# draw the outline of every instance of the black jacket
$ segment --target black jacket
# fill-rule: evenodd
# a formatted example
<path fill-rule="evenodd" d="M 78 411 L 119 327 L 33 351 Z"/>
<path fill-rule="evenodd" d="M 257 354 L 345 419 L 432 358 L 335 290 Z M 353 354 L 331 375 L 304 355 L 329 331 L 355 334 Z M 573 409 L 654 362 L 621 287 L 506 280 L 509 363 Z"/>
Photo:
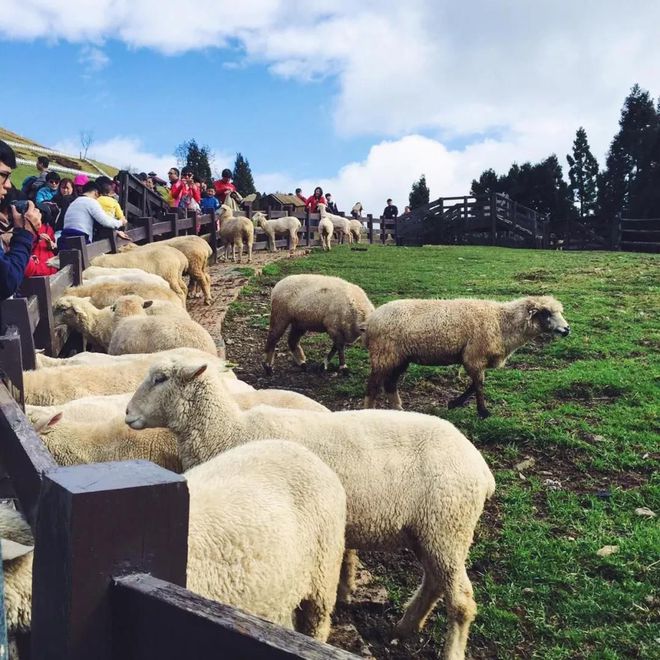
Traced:
<path fill-rule="evenodd" d="M 383 214 L 383 219 L 392 219 L 398 217 L 398 208 L 392 204 L 385 207 Z"/>

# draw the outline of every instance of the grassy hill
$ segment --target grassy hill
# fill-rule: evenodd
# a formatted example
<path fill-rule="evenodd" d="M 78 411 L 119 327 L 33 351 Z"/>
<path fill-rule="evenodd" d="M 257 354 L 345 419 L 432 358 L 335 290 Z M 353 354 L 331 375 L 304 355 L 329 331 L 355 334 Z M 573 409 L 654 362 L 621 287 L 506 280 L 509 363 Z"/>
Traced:
<path fill-rule="evenodd" d="M 21 146 L 12 146 L 18 158 L 24 159 L 34 163 L 39 155 L 47 155 L 51 162 L 51 168 L 57 171 L 59 167 L 69 168 L 81 171 L 92 172 L 102 170 L 112 177 L 119 171 L 117 167 L 89 159 L 82 159 L 74 155 L 62 156 L 42 153 L 37 147 L 49 148 L 48 145 L 41 145 L 31 140 L 6 129 L 0 127 L 0 139 L 13 143 L 20 143 Z M 26 176 L 38 173 L 35 166 L 20 163 L 12 178 L 18 186 Z"/>

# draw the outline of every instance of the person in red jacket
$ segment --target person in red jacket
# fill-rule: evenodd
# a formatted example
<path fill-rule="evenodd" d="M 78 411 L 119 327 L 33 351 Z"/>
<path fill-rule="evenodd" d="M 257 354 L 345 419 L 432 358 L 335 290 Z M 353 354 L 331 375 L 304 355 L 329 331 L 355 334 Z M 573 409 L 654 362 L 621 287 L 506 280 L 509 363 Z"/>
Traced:
<path fill-rule="evenodd" d="M 47 224 L 42 224 L 39 235 L 34 242 L 31 255 L 24 272 L 24 277 L 47 276 L 57 273 L 57 268 L 48 266 L 47 261 L 54 257 L 57 249 L 54 232 L 51 226 Z"/>
<path fill-rule="evenodd" d="M 318 204 L 322 204 L 327 206 L 327 202 L 323 194 L 323 191 L 321 187 L 316 187 L 312 196 L 309 197 L 306 202 L 306 207 L 311 213 L 316 213 Z"/>
<path fill-rule="evenodd" d="M 198 206 L 201 200 L 200 190 L 198 185 L 194 182 L 192 169 L 185 167 L 181 173 L 181 178 L 172 183 L 170 191 L 172 199 L 172 205 L 173 207 L 186 209 L 190 207 Z"/>
<path fill-rule="evenodd" d="M 216 197 L 220 204 L 224 204 L 228 195 L 232 193 L 237 193 L 237 190 L 235 186 L 231 181 L 232 177 L 232 172 L 228 169 L 224 169 L 222 172 L 222 178 L 218 180 L 213 184 L 216 191 Z"/>

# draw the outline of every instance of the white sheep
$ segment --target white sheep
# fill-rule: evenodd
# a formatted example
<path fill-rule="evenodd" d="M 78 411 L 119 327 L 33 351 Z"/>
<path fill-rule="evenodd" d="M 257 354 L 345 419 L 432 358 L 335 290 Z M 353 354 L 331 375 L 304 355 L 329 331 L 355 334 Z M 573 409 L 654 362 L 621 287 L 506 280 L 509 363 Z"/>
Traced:
<path fill-rule="evenodd" d="M 336 475 L 312 453 L 292 443 L 273 440 L 251 446 L 239 447 L 185 473 L 190 495 L 187 572 L 187 588 L 204 597 L 237 607 L 281 625 L 325 641 L 330 628 L 330 617 L 334 605 L 344 543 L 345 493 Z M 7 627 L 11 640 L 19 633 L 29 632 L 31 623 L 33 535 L 23 516 L 5 504 L 0 504 L 0 535 L 2 539 Z"/>
<path fill-rule="evenodd" d="M 140 281 L 169 289 L 169 284 L 161 277 L 152 273 L 148 273 L 138 268 L 111 268 L 96 266 L 90 266 L 82 272 L 83 283 L 94 281 L 97 283 L 104 282 L 129 281 L 130 282 Z"/>
<path fill-rule="evenodd" d="M 324 251 L 330 251 L 334 230 L 334 226 L 329 218 L 320 218 L 318 225 L 318 232 L 322 247 Z"/>
<path fill-rule="evenodd" d="M 103 308 L 111 306 L 121 296 L 134 294 L 150 300 L 162 300 L 173 303 L 185 308 L 185 302 L 173 291 L 169 287 L 165 288 L 160 286 L 137 281 L 107 282 L 97 283 L 93 280 L 80 285 L 67 288 L 64 292 L 65 295 L 89 298 L 91 303 L 98 308 Z"/>
<path fill-rule="evenodd" d="M 339 239 L 343 242 L 344 238 L 346 238 L 349 244 L 352 243 L 352 235 L 350 229 L 350 222 L 345 218 L 341 216 L 333 214 L 327 212 L 325 204 L 318 204 L 317 207 L 321 219 L 327 219 L 331 221 L 337 234 Z"/>
<path fill-rule="evenodd" d="M 233 210 L 228 205 L 223 204 L 220 209 L 219 220 L 220 224 L 219 235 L 225 245 L 225 259 L 229 259 L 230 249 L 231 249 L 232 258 L 236 263 L 236 250 L 238 250 L 238 263 L 242 261 L 243 244 L 247 245 L 248 263 L 252 261 L 252 252 L 254 240 L 254 227 L 251 221 L 245 216 L 233 216 Z"/>
<path fill-rule="evenodd" d="M 123 252 L 112 254 L 102 254 L 95 257 L 91 260 L 91 266 L 118 267 L 116 268 L 134 267 L 160 276 L 167 281 L 170 287 L 179 297 L 185 307 L 187 292 L 187 286 L 182 276 L 188 267 L 188 262 L 185 256 L 178 250 L 170 246 L 154 244 L 150 244 Z"/>
<path fill-rule="evenodd" d="M 277 283 L 271 292 L 271 310 L 269 331 L 266 342 L 264 368 L 267 374 L 272 374 L 276 344 L 290 325 L 288 341 L 289 348 L 296 363 L 304 369 L 306 365 L 306 358 L 299 341 L 307 331 L 325 331 L 333 339 L 333 344 L 323 363 L 326 370 L 334 354 L 338 352 L 340 370 L 346 369 L 344 347 L 353 343 L 361 336 L 365 321 L 374 309 L 365 292 L 359 287 L 340 278 L 321 275 L 304 274 L 287 276 Z"/>
<path fill-rule="evenodd" d="M 113 314 L 111 339 L 108 348 L 108 353 L 112 355 L 155 352 L 180 347 L 198 348 L 214 355 L 218 355 L 218 350 L 212 336 L 198 323 L 181 315 L 173 316 L 162 315 L 154 316 L 147 316 L 145 308 L 152 303 L 137 296 L 125 296 L 118 299 L 112 307 Z M 224 343 L 220 357 L 224 357 Z"/>
<path fill-rule="evenodd" d="M 254 224 L 262 229 L 267 237 L 268 247 L 269 251 L 274 252 L 278 250 L 275 243 L 277 236 L 288 236 L 290 244 L 290 252 L 293 253 L 298 246 L 299 238 L 298 233 L 302 226 L 298 218 L 291 216 L 286 216 L 279 218 L 267 219 L 265 213 L 258 211 L 253 214 L 252 220 Z"/>
<path fill-rule="evenodd" d="M 349 221 L 349 229 L 353 242 L 358 243 L 360 242 L 362 234 L 364 228 L 362 224 L 359 220 L 353 219 Z"/>
<path fill-rule="evenodd" d="M 570 328 L 562 314 L 562 304 L 550 296 L 532 296 L 508 302 L 470 299 L 436 300 L 396 300 L 379 307 L 369 318 L 364 339 L 370 355 L 371 373 L 368 380 L 365 407 L 372 407 L 383 385 L 391 407 L 401 409 L 401 400 L 398 393 L 398 381 L 410 362 L 432 365 L 462 364 L 471 379 L 471 383 L 465 392 L 448 403 L 450 408 L 464 405 L 475 392 L 478 412 L 481 417 L 488 416 L 483 389 L 484 373 L 487 368 L 503 366 L 507 358 L 517 349 L 534 338 L 544 334 L 569 335 Z"/>
<path fill-rule="evenodd" d="M 155 363 L 126 408 L 126 423 L 134 429 L 165 426 L 175 433 L 183 466 L 186 470 L 238 445 L 274 437 L 295 441 L 316 453 L 338 474 L 347 494 L 346 548 L 391 551 L 404 546 L 412 550 L 424 568 L 424 578 L 397 627 L 397 635 L 403 637 L 418 631 L 440 597 L 444 595 L 448 624 L 444 658 L 463 658 L 469 627 L 477 611 L 465 562 L 485 500 L 493 494 L 496 484 L 486 462 L 476 448 L 449 422 L 435 417 L 402 411 L 376 410 L 329 412 L 295 411 L 262 406 L 241 412 L 221 380 L 203 361 L 167 358 Z M 353 581 L 349 564 L 340 592 L 346 596 Z"/>

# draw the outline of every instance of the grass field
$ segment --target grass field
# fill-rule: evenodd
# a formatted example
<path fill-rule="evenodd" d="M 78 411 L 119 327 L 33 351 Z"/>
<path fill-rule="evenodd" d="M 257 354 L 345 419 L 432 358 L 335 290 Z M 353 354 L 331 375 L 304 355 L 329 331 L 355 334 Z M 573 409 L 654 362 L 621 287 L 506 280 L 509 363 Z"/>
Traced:
<path fill-rule="evenodd" d="M 343 248 L 269 266 L 247 286 L 227 316 L 224 333 L 232 341 L 228 356 L 242 366 L 241 378 L 265 387 L 264 376 L 257 376 L 268 317 L 268 289 L 285 274 L 309 272 L 337 275 L 364 287 L 376 306 L 397 297 L 485 297 L 503 300 L 530 294 L 553 294 L 563 302 L 572 333 L 568 338 L 536 343 L 520 349 L 503 369 L 486 372 L 486 396 L 492 416 L 484 421 L 477 417 L 473 401 L 463 409 L 447 411 L 446 402 L 465 387 L 465 375 L 457 368 L 410 367 L 400 388 L 405 408 L 449 418 L 483 452 L 496 475 L 498 491 L 483 515 L 469 561 L 479 613 L 471 632 L 469 652 L 477 658 L 660 658 L 659 604 L 660 532 L 657 519 L 635 513 L 642 506 L 660 514 L 659 444 L 658 437 L 659 259 L 655 256 L 624 253 L 572 253 L 473 247 L 403 248 L 372 246 L 364 253 Z M 360 406 L 368 371 L 368 354 L 358 345 L 348 350 L 349 377 L 297 372 L 290 357 L 279 354 L 271 386 L 293 386 L 334 409 Z M 369 618 L 353 612 L 356 625 L 378 657 L 434 657 L 443 637 L 443 613 L 436 614 L 419 640 L 393 651 L 371 628 L 379 615 Z M 366 561 L 387 590 L 394 606 L 389 619 L 394 620 L 419 579 L 408 572 L 409 562 Z M 305 337 L 302 343 L 310 361 L 319 361 L 328 346 L 327 336 Z M 618 552 L 602 558 L 596 552 L 605 545 L 618 546 Z"/>

